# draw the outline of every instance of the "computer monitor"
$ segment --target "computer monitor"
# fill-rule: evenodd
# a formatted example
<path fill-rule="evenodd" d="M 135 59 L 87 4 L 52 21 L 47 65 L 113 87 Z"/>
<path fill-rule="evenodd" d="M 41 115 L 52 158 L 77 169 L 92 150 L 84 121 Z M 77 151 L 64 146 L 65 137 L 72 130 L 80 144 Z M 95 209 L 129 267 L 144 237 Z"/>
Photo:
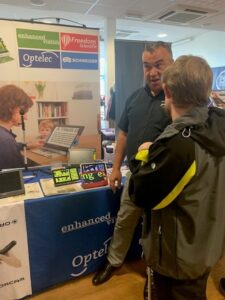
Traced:
<path fill-rule="evenodd" d="M 95 161 L 96 157 L 96 149 L 94 148 L 70 148 L 69 151 L 68 164 L 74 166 L 78 167 L 83 163 L 90 163 Z"/>
<path fill-rule="evenodd" d="M 22 174 L 22 170 L 16 169 L 14 170 L 10 169 L 12 170 L 8 170 L 0 171 L 0 183 L 1 181 L 0 188 L 0 198 L 3 198 L 17 195 L 26 193 L 25 192 L 23 178 Z"/>

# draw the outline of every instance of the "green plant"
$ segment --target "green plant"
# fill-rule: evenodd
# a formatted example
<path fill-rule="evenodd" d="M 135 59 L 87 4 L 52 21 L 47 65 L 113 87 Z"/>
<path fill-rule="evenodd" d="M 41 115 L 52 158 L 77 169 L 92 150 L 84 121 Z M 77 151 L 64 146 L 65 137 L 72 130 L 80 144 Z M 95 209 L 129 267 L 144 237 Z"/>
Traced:
<path fill-rule="evenodd" d="M 37 89 L 38 94 L 38 98 L 42 98 L 43 96 L 44 90 L 46 86 L 46 82 L 41 81 L 37 81 L 35 84 L 35 88 Z"/>

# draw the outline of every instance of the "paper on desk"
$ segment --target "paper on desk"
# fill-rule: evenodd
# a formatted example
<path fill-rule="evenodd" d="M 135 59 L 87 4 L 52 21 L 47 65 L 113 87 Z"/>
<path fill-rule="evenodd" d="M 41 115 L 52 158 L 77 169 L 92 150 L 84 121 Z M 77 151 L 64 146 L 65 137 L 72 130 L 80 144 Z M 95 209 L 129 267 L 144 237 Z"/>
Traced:
<path fill-rule="evenodd" d="M 71 193 L 79 191 L 83 191 L 83 189 L 79 183 L 70 184 L 61 186 L 55 187 L 54 182 L 52 178 L 48 178 L 46 179 L 40 179 L 40 183 L 45 196 L 48 196 L 60 194 L 64 194 Z"/>
<path fill-rule="evenodd" d="M 30 183 L 24 184 L 25 190 L 25 194 L 9 197 L 1 199 L 1 204 L 4 204 L 18 202 L 23 201 L 29 199 L 34 199 L 44 197 L 43 193 L 40 186 L 39 182 L 34 182 L 36 183 Z"/>

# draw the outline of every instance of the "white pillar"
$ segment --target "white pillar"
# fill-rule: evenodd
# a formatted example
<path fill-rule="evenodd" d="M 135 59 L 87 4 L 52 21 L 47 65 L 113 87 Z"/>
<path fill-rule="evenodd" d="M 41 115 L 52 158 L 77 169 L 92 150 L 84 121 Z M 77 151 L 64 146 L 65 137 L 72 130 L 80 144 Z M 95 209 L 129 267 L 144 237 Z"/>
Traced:
<path fill-rule="evenodd" d="M 106 71 L 105 69 L 106 79 L 105 87 L 106 95 L 106 100 L 108 100 L 110 93 L 109 95 L 110 88 L 115 82 L 115 44 L 114 44 L 116 33 L 116 20 L 114 19 L 106 19 L 104 23 L 104 31 L 105 51 L 105 59 L 106 65 L 105 63 Z"/>

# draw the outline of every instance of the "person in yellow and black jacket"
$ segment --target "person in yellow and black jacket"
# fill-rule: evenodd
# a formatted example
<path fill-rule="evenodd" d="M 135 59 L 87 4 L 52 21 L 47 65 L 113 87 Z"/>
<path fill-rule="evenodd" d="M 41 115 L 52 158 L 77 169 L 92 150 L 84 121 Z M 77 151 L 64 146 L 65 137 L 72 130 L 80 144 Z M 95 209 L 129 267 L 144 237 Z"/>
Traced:
<path fill-rule="evenodd" d="M 211 269 L 222 256 L 225 249 L 225 144 L 225 112 L 215 107 L 207 108 L 212 81 L 212 72 L 208 64 L 204 59 L 194 56 L 182 56 L 164 71 L 162 80 L 165 97 L 165 109 L 171 116 L 173 121 L 156 140 L 154 143 L 144 143 L 139 147 L 139 151 L 132 161 L 134 168 L 130 181 L 129 190 L 130 198 L 136 205 L 144 208 L 145 213 L 142 242 L 144 256 L 147 263 L 153 271 L 154 282 L 158 300 L 201 300 L 206 299 L 206 284 Z"/>

